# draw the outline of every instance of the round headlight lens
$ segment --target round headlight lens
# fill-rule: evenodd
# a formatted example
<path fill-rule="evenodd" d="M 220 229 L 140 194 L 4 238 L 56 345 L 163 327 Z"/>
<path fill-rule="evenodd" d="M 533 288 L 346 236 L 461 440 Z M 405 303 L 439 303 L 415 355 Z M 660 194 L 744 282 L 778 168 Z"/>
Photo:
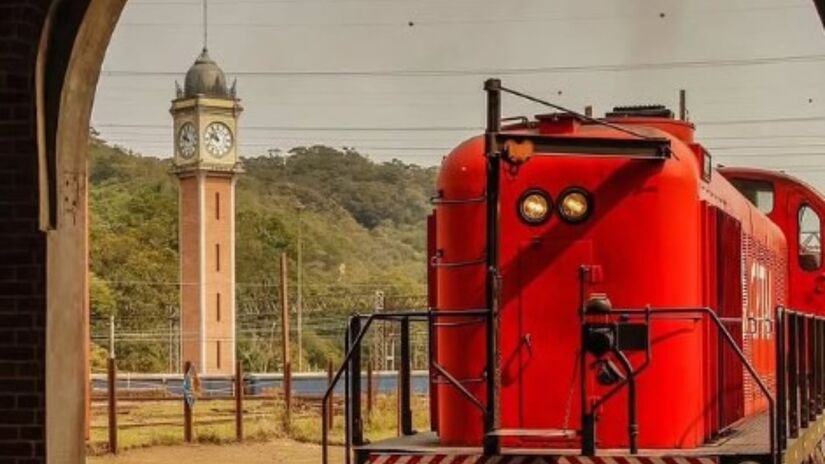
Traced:
<path fill-rule="evenodd" d="M 540 224 L 547 220 L 551 209 L 550 199 L 547 195 L 539 191 L 531 191 L 524 195 L 521 200 L 519 208 L 520 214 L 523 220 L 531 224 Z"/>
<path fill-rule="evenodd" d="M 589 196 L 586 192 L 576 189 L 563 194 L 560 199 L 558 209 L 562 218 L 571 223 L 576 223 L 584 221 L 589 215 L 592 208 Z"/>

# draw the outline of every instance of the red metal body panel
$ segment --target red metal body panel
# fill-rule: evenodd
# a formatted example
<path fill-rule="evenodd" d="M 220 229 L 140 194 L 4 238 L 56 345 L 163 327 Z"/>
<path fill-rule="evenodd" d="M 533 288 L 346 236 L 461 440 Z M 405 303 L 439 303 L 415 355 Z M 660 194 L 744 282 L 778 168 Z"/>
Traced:
<path fill-rule="evenodd" d="M 773 305 L 786 301 L 786 242 L 783 232 L 720 175 L 702 176 L 701 147 L 694 143 L 691 124 L 660 118 L 626 118 L 614 121 L 649 136 L 670 138 L 674 155 L 666 161 L 638 160 L 615 156 L 593 157 L 568 155 L 536 156 L 517 169 L 505 164 L 502 172 L 500 260 L 503 285 L 500 332 L 502 381 L 501 402 L 502 428 L 580 430 L 577 360 L 581 349 L 579 268 L 583 265 L 598 266 L 604 278 L 587 286 L 584 293 L 606 293 L 616 308 L 712 307 L 728 318 L 729 328 L 763 375 L 770 380 L 773 372 L 771 319 Z M 700 319 L 660 320 L 651 325 L 653 361 L 638 379 L 639 444 L 643 448 L 669 449 L 697 447 L 726 424 L 765 408 L 764 401 L 727 349 L 720 347 L 718 333 L 707 321 Z M 437 308 L 444 310 L 476 309 L 485 307 L 485 205 L 477 200 L 485 194 L 485 163 L 482 137 L 464 142 L 445 159 L 437 186 L 443 202 L 437 207 L 436 256 Z M 468 318 L 465 323 L 439 327 L 437 360 L 479 398 L 484 399 L 485 329 L 482 319 Z M 557 212 L 543 225 L 527 225 L 517 214 L 518 199 L 528 189 L 541 188 L 555 200 L 570 186 L 590 191 L 594 214 L 576 226 L 562 221 Z M 438 417 L 442 445 L 477 445 L 482 442 L 482 413 L 450 385 L 439 385 Z M 619 392 L 599 413 L 598 436 L 600 447 L 627 447 L 626 392 Z M 601 125 L 547 120 L 529 129 L 571 137 L 628 138 L 627 134 Z M 574 442 L 513 438 L 505 445 L 524 447 L 576 447 Z M 593 399 L 605 393 L 588 368 L 588 389 Z M 641 365 L 642 355 L 631 355 L 632 364 Z"/>
<path fill-rule="evenodd" d="M 437 282 L 437 308 L 443 310 L 471 310 L 485 307 L 485 205 L 473 200 L 484 196 L 486 172 L 481 139 L 473 139 L 459 146 L 442 164 L 438 185 L 439 196 L 450 202 L 439 205 L 436 210 L 436 245 L 438 250 L 433 259 Z M 469 317 L 465 320 L 437 320 L 436 336 L 438 340 L 436 360 L 455 377 L 464 383 L 467 389 L 483 401 L 484 395 L 483 373 L 485 366 L 485 326 L 482 318 Z M 438 420 L 440 437 L 445 445 L 478 444 L 482 433 L 483 413 L 468 402 L 452 385 L 440 384 L 437 389 L 439 404 Z"/>
<path fill-rule="evenodd" d="M 825 217 L 825 198 L 812 187 L 794 178 L 779 172 L 748 168 L 723 168 L 719 171 L 727 178 L 733 180 L 756 180 L 770 183 L 774 189 L 774 207 L 767 215 L 783 230 L 788 242 L 788 256 L 787 265 L 788 269 L 789 299 L 786 305 L 797 310 L 817 314 L 825 314 L 825 269 L 806 270 L 801 267 L 798 260 L 799 250 L 799 230 L 798 215 L 802 205 L 808 205 L 816 211 L 821 219 Z"/>

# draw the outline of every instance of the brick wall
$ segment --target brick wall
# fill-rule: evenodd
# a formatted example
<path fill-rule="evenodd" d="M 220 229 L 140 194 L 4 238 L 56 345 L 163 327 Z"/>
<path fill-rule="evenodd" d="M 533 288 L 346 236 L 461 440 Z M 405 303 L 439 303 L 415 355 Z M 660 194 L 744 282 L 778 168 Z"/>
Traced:
<path fill-rule="evenodd" d="M 0 5 L 0 464 L 44 463 L 45 385 L 45 331 L 46 309 L 45 297 L 46 267 L 45 236 L 39 229 L 36 130 L 35 119 L 34 69 L 40 34 L 50 0 L 4 0 Z"/>

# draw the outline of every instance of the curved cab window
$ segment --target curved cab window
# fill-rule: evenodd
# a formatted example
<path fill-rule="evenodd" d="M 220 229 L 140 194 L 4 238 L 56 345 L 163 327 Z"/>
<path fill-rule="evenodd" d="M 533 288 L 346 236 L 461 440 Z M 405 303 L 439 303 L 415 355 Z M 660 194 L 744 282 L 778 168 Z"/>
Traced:
<path fill-rule="evenodd" d="M 766 181 L 743 179 L 732 179 L 731 182 L 737 190 L 761 211 L 765 214 L 770 214 L 774 208 L 774 188 L 771 182 Z"/>
<path fill-rule="evenodd" d="M 808 271 L 819 269 L 822 261 L 821 236 L 821 223 L 819 215 L 808 205 L 804 205 L 800 208 L 798 217 L 799 225 L 799 263 L 801 268 Z"/>

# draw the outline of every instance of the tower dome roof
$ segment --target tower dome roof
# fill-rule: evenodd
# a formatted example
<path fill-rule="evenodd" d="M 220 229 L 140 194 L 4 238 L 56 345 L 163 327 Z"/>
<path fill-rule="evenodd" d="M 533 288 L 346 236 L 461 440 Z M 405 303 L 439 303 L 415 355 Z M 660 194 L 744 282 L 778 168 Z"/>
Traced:
<path fill-rule="evenodd" d="M 185 81 L 184 94 L 185 97 L 193 97 L 198 95 L 202 95 L 210 97 L 229 98 L 230 92 L 227 86 L 226 77 L 223 71 L 214 60 L 211 59 L 205 47 L 200 55 L 187 73 Z"/>

